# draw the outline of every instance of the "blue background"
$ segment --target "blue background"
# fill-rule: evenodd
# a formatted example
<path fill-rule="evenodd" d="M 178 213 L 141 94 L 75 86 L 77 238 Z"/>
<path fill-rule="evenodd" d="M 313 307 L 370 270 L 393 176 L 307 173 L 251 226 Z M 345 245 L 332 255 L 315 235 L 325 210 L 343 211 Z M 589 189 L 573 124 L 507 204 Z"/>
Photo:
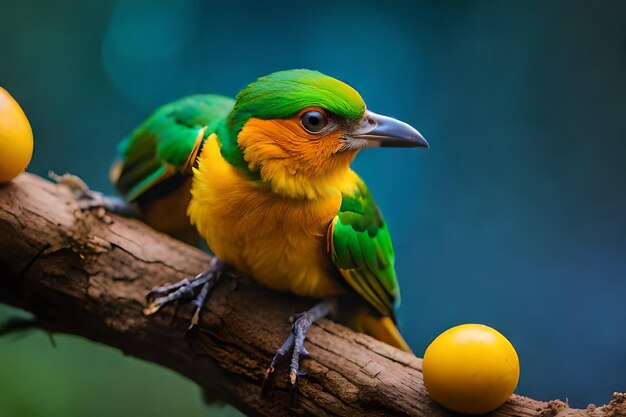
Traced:
<path fill-rule="evenodd" d="M 31 121 L 37 146 L 29 171 L 44 175 L 49 169 L 78 174 L 94 188 L 112 193 L 107 174 L 118 141 L 159 105 L 190 93 L 211 92 L 232 96 L 253 79 L 276 70 L 301 67 L 317 69 L 354 85 L 373 111 L 399 118 L 417 127 L 432 144 L 429 150 L 368 150 L 359 155 L 353 167 L 366 179 L 388 221 L 394 239 L 403 304 L 399 310 L 400 327 L 418 356 L 441 331 L 459 323 L 480 322 L 501 330 L 518 349 L 522 372 L 517 392 L 543 400 L 562 398 L 579 407 L 607 402 L 613 391 L 626 391 L 626 99 L 626 2 L 552 1 L 309 2 L 305 4 L 246 2 L 61 1 L 49 2 L 0 0 L 0 82 L 20 103 Z M 119 351 L 61 335 L 54 350 L 40 332 L 20 339 L 0 338 L 0 416 L 10 416 L 207 415 L 197 387 L 166 370 L 124 356 Z M 234 410 L 217 408 L 211 415 L 234 415 Z M 16 312 L 3 308 L 0 319 Z"/>

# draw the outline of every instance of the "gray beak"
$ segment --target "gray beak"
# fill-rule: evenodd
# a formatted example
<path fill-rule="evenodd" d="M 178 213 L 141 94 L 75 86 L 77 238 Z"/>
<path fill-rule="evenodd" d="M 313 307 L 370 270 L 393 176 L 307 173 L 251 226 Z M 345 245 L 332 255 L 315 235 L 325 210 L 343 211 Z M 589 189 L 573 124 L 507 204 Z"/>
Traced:
<path fill-rule="evenodd" d="M 371 147 L 429 147 L 428 143 L 418 131 L 408 124 L 392 118 L 374 113 L 368 110 L 365 114 L 363 120 L 359 126 L 348 135 L 351 149 L 355 149 Z"/>

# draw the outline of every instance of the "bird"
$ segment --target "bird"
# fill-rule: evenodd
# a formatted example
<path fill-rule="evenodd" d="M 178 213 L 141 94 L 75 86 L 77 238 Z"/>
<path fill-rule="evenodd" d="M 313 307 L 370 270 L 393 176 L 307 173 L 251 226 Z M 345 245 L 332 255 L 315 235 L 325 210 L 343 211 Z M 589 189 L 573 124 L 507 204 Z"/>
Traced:
<path fill-rule="evenodd" d="M 359 93 L 346 83 L 313 70 L 296 69 L 275 72 L 257 79 L 238 93 L 236 99 L 210 94 L 191 95 L 160 107 L 144 122 L 119 143 L 117 159 L 111 169 L 110 177 L 119 194 L 139 212 L 139 217 L 155 228 L 194 244 L 204 240 L 213 255 L 207 269 L 193 278 L 157 287 L 148 294 L 144 313 L 149 316 L 174 300 L 189 299 L 196 307 L 191 326 L 198 324 L 199 314 L 211 291 L 229 266 L 269 288 L 322 300 L 310 309 L 295 316 L 292 329 L 274 356 L 265 374 L 265 382 L 273 374 L 278 360 L 292 350 L 289 378 L 293 388 L 304 373 L 299 367 L 300 358 L 308 355 L 304 342 L 309 327 L 315 322 L 344 308 L 347 326 L 408 352 L 412 351 L 396 327 L 394 310 L 399 299 L 399 287 L 394 266 L 394 252 L 389 230 L 366 184 L 349 166 L 362 149 L 382 147 L 428 147 L 428 143 L 418 131 L 407 123 L 370 111 Z"/>

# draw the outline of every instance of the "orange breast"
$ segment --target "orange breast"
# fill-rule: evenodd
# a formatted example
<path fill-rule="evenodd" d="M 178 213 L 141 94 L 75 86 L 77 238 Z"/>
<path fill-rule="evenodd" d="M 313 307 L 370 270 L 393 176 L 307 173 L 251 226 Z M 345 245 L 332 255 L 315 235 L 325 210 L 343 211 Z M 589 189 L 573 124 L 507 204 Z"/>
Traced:
<path fill-rule="evenodd" d="M 326 233 L 329 225 L 338 211 L 341 203 L 341 196 L 339 192 L 328 197 L 314 200 L 282 197 L 271 192 L 260 183 L 252 181 L 239 172 L 222 158 L 215 135 L 208 138 L 198 161 L 198 168 L 194 170 L 191 201 L 187 210 L 191 220 L 212 250 L 219 258 L 271 288 L 309 296 L 324 296 L 339 293 L 343 288 L 336 278 L 336 272 L 326 248 Z"/>

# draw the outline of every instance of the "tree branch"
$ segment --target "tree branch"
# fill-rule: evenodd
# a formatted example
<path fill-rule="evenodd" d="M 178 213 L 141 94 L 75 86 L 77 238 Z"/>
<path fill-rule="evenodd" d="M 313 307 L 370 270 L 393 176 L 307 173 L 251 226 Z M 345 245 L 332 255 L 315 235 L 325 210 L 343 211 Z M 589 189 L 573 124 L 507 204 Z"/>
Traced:
<path fill-rule="evenodd" d="M 286 361 L 277 370 L 268 394 L 261 395 L 263 373 L 275 351 L 291 329 L 287 317 L 312 305 L 311 301 L 267 290 L 247 279 L 224 279 L 211 294 L 197 333 L 184 337 L 192 308 L 183 305 L 175 318 L 173 306 L 154 316 L 143 317 L 144 296 L 153 286 L 195 275 L 207 266 L 209 257 L 201 251 L 152 230 L 138 221 L 78 210 L 70 190 L 24 173 L 11 183 L 0 186 L 0 301 L 21 307 L 35 313 L 39 325 L 50 330 L 75 334 L 119 348 L 126 353 L 173 369 L 198 383 L 209 396 L 222 398 L 250 416 L 312 415 L 317 416 L 453 416 L 433 402 L 423 386 L 420 359 L 327 320 L 311 327 L 307 343 L 312 358 L 303 361 L 303 368 L 310 374 L 303 378 L 290 404 Z M 616 393 L 614 400 L 606 406 L 584 410 L 571 409 L 558 400 L 546 403 L 515 395 L 491 416 L 609 416 L 626 415 L 626 396 Z"/>

